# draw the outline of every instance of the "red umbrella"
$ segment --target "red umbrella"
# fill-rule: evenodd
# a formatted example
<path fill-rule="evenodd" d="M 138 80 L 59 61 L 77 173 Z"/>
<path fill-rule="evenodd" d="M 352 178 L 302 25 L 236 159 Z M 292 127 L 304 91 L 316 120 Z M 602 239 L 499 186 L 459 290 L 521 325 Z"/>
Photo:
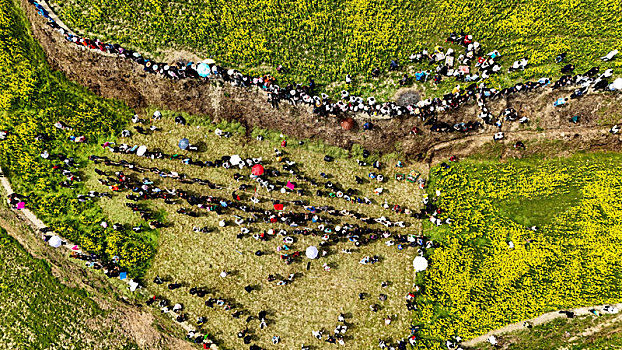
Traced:
<path fill-rule="evenodd" d="M 259 176 L 261 176 L 264 172 L 264 168 L 261 164 L 257 164 L 252 167 L 252 175 Z"/>
<path fill-rule="evenodd" d="M 282 204 L 274 204 L 274 209 L 280 211 L 284 209 L 284 205 Z"/>

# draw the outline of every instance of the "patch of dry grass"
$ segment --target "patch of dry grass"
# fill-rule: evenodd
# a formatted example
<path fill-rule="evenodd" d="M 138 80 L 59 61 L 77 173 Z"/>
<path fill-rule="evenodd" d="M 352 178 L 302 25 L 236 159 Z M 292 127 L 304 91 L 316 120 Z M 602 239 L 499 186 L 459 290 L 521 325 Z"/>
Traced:
<path fill-rule="evenodd" d="M 192 322 L 200 315 L 209 318 L 204 328 L 227 348 L 247 348 L 235 334 L 246 327 L 255 334 L 255 343 L 265 348 L 297 349 L 302 343 L 322 348 L 327 346 L 313 337 L 310 331 L 324 328 L 329 335 L 337 324 L 337 318 L 340 313 L 346 314 L 349 327 L 346 339 L 347 348 L 363 349 L 375 348 L 379 338 L 399 339 L 407 335 L 411 316 L 407 311 L 404 297 L 412 288 L 414 277 L 411 261 L 416 253 L 414 247 L 400 251 L 394 246 L 386 246 L 382 239 L 353 250 L 352 254 L 340 253 L 343 248 L 355 248 L 351 242 L 341 242 L 329 248 L 327 256 L 311 261 L 310 270 L 306 270 L 307 258 L 287 266 L 280 258 L 276 248 L 283 243 L 279 235 L 265 241 L 258 241 L 246 235 L 244 239 L 235 239 L 241 229 L 233 223 L 232 215 L 249 216 L 241 211 L 228 211 L 221 216 L 203 211 L 203 216 L 196 218 L 177 214 L 176 209 L 189 206 L 186 202 L 168 206 L 159 200 L 147 203 L 153 211 L 164 211 L 171 226 L 160 230 L 159 248 L 145 279 L 151 291 L 175 302 L 182 302 Z M 262 157 L 267 168 L 277 168 L 283 172 L 278 180 L 297 180 L 283 171 L 274 156 L 274 147 L 286 152 L 288 158 L 297 162 L 302 173 L 323 184 L 319 172 L 329 173 L 331 181 L 360 191 L 360 195 L 375 199 L 376 203 L 371 205 L 347 203 L 343 199 L 314 196 L 316 188 L 301 181 L 296 182 L 307 191 L 303 197 L 258 188 L 262 200 L 257 206 L 267 209 L 272 207 L 271 197 L 284 201 L 302 199 L 316 206 L 329 205 L 339 210 L 346 209 L 374 217 L 385 216 L 393 221 L 405 221 L 409 225 L 398 232 L 417 234 L 421 232 L 420 222 L 411 217 L 384 209 L 379 205 L 386 199 L 389 204 L 398 204 L 413 209 L 418 209 L 422 193 L 415 184 L 393 180 L 395 172 L 426 171 L 418 168 L 395 168 L 395 159 L 388 155 L 386 167 L 380 171 L 385 177 L 385 183 L 356 184 L 354 174 L 367 179 L 367 173 L 374 170 L 371 166 L 363 168 L 347 155 L 328 163 L 323 160 L 324 154 L 307 149 L 290 140 L 288 147 L 281 147 L 277 141 L 250 139 L 238 133 L 229 139 L 217 137 L 211 124 L 179 126 L 174 124 L 170 115 L 165 112 L 165 117 L 154 124 L 163 130 L 150 135 L 134 134 L 131 138 L 118 140 L 129 144 L 144 145 L 171 154 L 178 152 L 177 143 L 183 137 L 188 137 L 191 143 L 202 144 L 202 152 L 187 154 L 196 159 L 213 160 L 225 155 L 238 154 L 243 157 Z M 124 159 L 142 166 L 170 170 L 211 181 L 229 188 L 237 188 L 241 183 L 256 184 L 247 178 L 251 169 L 200 168 L 183 164 L 180 160 L 153 160 L 129 155 L 107 154 L 111 159 Z M 257 319 L 246 324 L 246 315 L 236 319 L 219 307 L 211 309 L 204 305 L 204 300 L 188 293 L 189 287 L 203 287 L 211 291 L 208 296 L 226 299 L 254 316 L 263 309 L 268 312 L 269 328 L 260 331 Z M 206 186 L 182 184 L 175 180 L 155 177 L 152 173 L 141 174 L 118 167 L 107 167 L 102 164 L 97 168 L 113 171 L 121 170 L 140 179 L 145 175 L 160 187 L 183 189 L 200 194 L 230 199 L 232 190 L 211 190 Z M 104 211 L 115 222 L 138 223 L 140 218 L 125 207 L 125 192 L 100 201 Z M 320 244 L 321 237 L 296 235 L 292 249 L 304 252 L 307 246 Z M 149 282 L 157 275 L 182 283 L 185 287 L 172 291 Z M 267 281 L 268 274 L 287 276 L 293 273 L 297 276 L 292 284 L 282 286 Z M 276 230 L 283 228 L 291 232 L 292 228 L 258 222 L 248 226 L 253 234 L 272 228 Z M 383 260 L 374 265 L 360 265 L 358 260 L 367 255 L 379 255 Z M 90 176 L 87 182 L 89 188 L 100 191 L 106 189 L 96 181 L 97 176 Z M 215 229 L 209 233 L 195 233 L 192 226 L 207 226 Z M 237 182 L 231 177 L 236 171 L 246 176 L 245 181 Z M 388 315 L 397 315 L 391 325 L 386 326 L 383 319 Z M 385 193 L 376 197 L 372 191 L 379 186 L 385 187 Z M 273 346 L 270 341 L 273 335 L 281 336 L 281 344 Z M 370 312 L 369 305 L 378 303 L 382 309 L 376 313 Z M 286 204 L 285 210 L 302 211 L 301 207 Z M 226 278 L 220 278 L 219 273 L 224 270 L 235 272 Z M 337 217 L 344 222 L 364 224 L 351 218 Z M 217 222 L 227 218 L 228 226 L 219 229 Z M 251 294 L 243 290 L 246 284 L 257 288 Z M 358 293 L 368 293 L 367 299 L 359 301 Z M 381 292 L 389 298 L 384 302 L 377 300 Z M 258 257 L 253 253 L 260 249 L 268 254 Z M 333 268 L 327 273 L 322 266 L 325 262 Z M 390 281 L 389 287 L 381 288 L 380 281 Z M 90 163 L 86 172 L 91 173 L 94 165 Z M 247 194 L 242 197 L 250 205 Z M 318 227 L 310 222 L 308 227 Z"/>

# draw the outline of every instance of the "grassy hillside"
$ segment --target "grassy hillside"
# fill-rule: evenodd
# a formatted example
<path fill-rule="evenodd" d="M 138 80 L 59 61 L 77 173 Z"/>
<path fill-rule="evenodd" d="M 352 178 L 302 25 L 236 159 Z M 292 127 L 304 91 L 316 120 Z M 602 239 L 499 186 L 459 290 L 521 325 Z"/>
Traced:
<path fill-rule="evenodd" d="M 117 132 L 133 113 L 130 109 L 118 101 L 102 100 L 83 88 L 71 83 L 61 74 L 50 72 L 42 50 L 29 33 L 29 26 L 22 11 L 13 0 L 0 0 L 0 129 L 8 133 L 5 140 L 0 141 L 0 164 L 9 177 L 16 192 L 28 196 L 26 203 L 42 219 L 61 235 L 75 242 L 84 248 L 105 258 L 117 255 L 121 257 L 120 265 L 124 268 L 129 268 L 139 274 L 146 265 L 153 252 L 154 241 L 147 236 L 139 236 L 130 232 L 111 240 L 108 232 L 98 224 L 105 219 L 99 206 L 94 201 L 79 202 L 76 194 L 85 193 L 82 182 L 69 180 L 62 174 L 63 170 L 70 171 L 79 178 L 84 176 L 80 169 L 99 137 Z M 74 143 L 70 136 L 86 136 L 86 143 Z M 61 121 L 68 128 L 60 129 L 53 125 Z M 46 150 L 50 155 L 46 160 L 40 155 Z M 73 158 L 75 164 L 63 162 L 67 158 Z M 60 185 L 64 182 L 69 183 L 69 187 Z"/>
<path fill-rule="evenodd" d="M 559 65 L 554 64 L 554 57 L 561 52 L 568 52 L 568 60 L 584 71 L 592 65 L 613 66 L 621 63 L 602 64 L 598 58 L 614 48 L 622 49 L 621 3 L 617 1 L 563 0 L 504 0 L 488 1 L 476 0 L 456 1 L 436 0 L 424 2 L 401 0 L 330 0 L 285 2 L 272 0 L 251 1 L 243 0 L 190 1 L 142 0 L 54 0 L 54 4 L 62 20 L 79 31 L 169 57 L 174 50 L 186 50 L 250 72 L 271 73 L 287 81 L 305 82 L 313 76 L 318 84 L 341 83 L 349 72 L 354 78 L 354 84 L 348 87 L 351 91 L 374 92 L 377 96 L 388 95 L 398 87 L 397 82 L 404 72 L 387 74 L 390 59 L 399 59 L 403 64 L 413 51 L 442 45 L 451 32 L 465 30 L 482 43 L 485 53 L 497 49 L 503 54 L 504 72 L 516 60 L 527 56 L 531 66 L 524 72 L 492 78 L 494 83 L 507 83 L 512 80 L 559 74 Z M 380 79 L 371 79 L 370 72 L 376 65 L 386 73 Z M 452 78 L 442 84 L 442 90 L 456 85 Z M 289 70 L 284 74 L 277 74 L 275 67 L 280 64 Z M 417 68 L 435 68 L 426 63 L 412 66 L 411 73 Z M 330 90 L 339 91 L 344 84 L 330 85 Z"/>
<path fill-rule="evenodd" d="M 3 267 L 0 271 L 0 312 L 4 315 L 0 319 L 0 349 L 54 349 L 58 348 L 75 349 L 138 349 L 136 345 L 118 330 L 120 326 L 106 318 L 106 312 L 99 308 L 97 304 L 91 300 L 85 291 L 81 289 L 70 288 L 62 284 L 51 274 L 50 267 L 44 260 L 35 259 L 4 230 L 0 228 L 0 263 Z"/>

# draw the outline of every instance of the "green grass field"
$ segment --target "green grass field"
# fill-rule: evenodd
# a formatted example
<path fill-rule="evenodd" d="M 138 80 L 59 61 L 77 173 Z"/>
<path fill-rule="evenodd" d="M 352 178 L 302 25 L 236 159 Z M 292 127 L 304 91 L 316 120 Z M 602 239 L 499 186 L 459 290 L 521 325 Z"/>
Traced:
<path fill-rule="evenodd" d="M 159 201 L 143 201 L 152 211 L 162 213 L 171 226 L 160 230 L 159 248 L 145 279 L 154 292 L 176 302 L 183 302 L 193 323 L 198 316 L 206 316 L 209 320 L 203 327 L 223 343 L 226 348 L 239 348 L 244 345 L 234 334 L 246 327 L 245 318 L 235 319 L 220 308 L 211 309 L 204 305 L 204 300 L 188 294 L 189 287 L 205 287 L 211 291 L 210 296 L 235 300 L 239 307 L 255 315 L 262 310 L 268 310 L 271 323 L 267 330 L 256 330 L 256 344 L 268 347 L 272 336 L 279 335 L 283 346 L 294 349 L 303 343 L 318 346 L 322 344 L 312 336 L 311 331 L 322 329 L 331 333 L 340 312 L 348 315 L 348 346 L 361 349 L 373 348 L 378 338 L 400 339 L 405 336 L 412 318 L 404 304 L 404 297 L 412 288 L 414 281 L 412 270 L 413 248 L 400 251 L 395 246 L 387 247 L 382 240 L 354 250 L 351 255 L 342 253 L 341 249 L 354 248 L 351 242 L 342 242 L 328 249 L 329 255 L 311 263 L 311 268 L 306 270 L 307 259 L 287 266 L 280 258 L 275 248 L 283 243 L 279 235 L 265 242 L 257 241 L 247 235 L 242 239 L 235 239 L 241 228 L 233 223 L 234 215 L 249 216 L 239 212 L 218 216 L 210 213 L 204 217 L 192 218 L 174 212 L 181 207 L 189 207 L 186 203 L 167 205 Z M 162 129 L 148 136 L 137 134 L 128 139 L 117 139 L 132 145 L 144 145 L 171 154 L 178 152 L 177 141 L 185 136 L 208 151 L 197 153 L 180 152 L 185 156 L 207 160 L 219 158 L 224 155 L 239 154 L 243 157 L 262 158 L 269 168 L 281 168 L 274 156 L 275 147 L 287 153 L 286 158 L 297 162 L 305 176 L 320 182 L 320 171 L 328 174 L 333 182 L 359 190 L 361 196 L 375 197 L 375 205 L 350 204 L 338 198 L 314 197 L 315 189 L 301 181 L 297 181 L 306 194 L 301 197 L 258 189 L 261 201 L 257 206 L 266 209 L 272 208 L 271 198 L 286 201 L 301 199 L 315 206 L 327 205 L 358 212 L 374 217 L 386 216 L 393 221 L 403 220 L 410 225 L 405 231 L 414 234 L 420 233 L 420 223 L 412 218 L 398 215 L 380 206 L 386 198 L 390 204 L 398 204 L 415 210 L 420 206 L 422 192 L 416 184 L 393 180 L 395 172 L 424 171 L 419 165 L 408 165 L 402 169 L 394 167 L 396 160 L 392 154 L 379 159 L 387 165 L 381 172 L 388 179 L 381 185 L 376 183 L 356 184 L 354 175 L 365 177 L 372 167 L 362 168 L 355 163 L 357 151 L 350 152 L 307 142 L 300 146 L 296 140 L 288 139 L 288 147 L 280 147 L 280 134 L 257 130 L 252 133 L 266 135 L 265 141 L 249 140 L 236 125 L 212 124 L 206 119 L 192 119 L 189 126 L 176 126 L 172 121 L 174 113 L 164 112 L 164 119 L 153 124 Z M 172 188 L 229 198 L 232 191 L 242 184 L 251 184 L 251 190 L 237 192 L 246 198 L 253 193 L 254 183 L 247 178 L 239 182 L 232 179 L 234 169 L 192 167 L 177 160 L 152 160 L 129 155 L 105 154 L 113 159 L 123 159 L 145 167 L 152 166 L 210 180 L 229 189 L 213 190 L 197 184 L 190 185 L 124 170 L 140 179 L 145 175 L 162 188 Z M 140 223 L 140 218 L 125 207 L 125 193 L 120 193 L 110 200 L 102 199 L 100 203 L 106 214 L 114 222 Z M 157 275 L 185 284 L 181 290 L 172 291 L 148 282 Z M 297 236 L 297 240 L 290 248 L 304 251 L 308 245 L 319 245 L 320 236 Z M 298 274 L 293 284 L 282 286 L 267 282 L 268 273 L 287 277 L 291 273 Z M 272 228 L 291 230 L 288 226 L 259 223 L 248 225 L 254 234 Z M 378 265 L 362 266 L 357 262 L 366 255 L 380 255 L 384 261 Z M 217 137 L 214 133 L 216 127 L 235 132 L 231 139 Z M 87 184 L 90 190 L 105 190 L 92 175 Z M 211 233 L 193 232 L 193 226 L 213 228 Z M 218 277 L 222 270 L 236 271 L 234 275 L 225 279 Z M 383 186 L 387 192 L 381 196 L 374 196 L 373 189 Z M 334 154 L 336 161 L 328 163 L 323 160 L 324 154 Z M 390 326 L 384 326 L 384 318 L 389 315 L 396 315 Z M 258 290 L 246 294 L 243 288 L 247 285 L 257 286 Z M 370 311 L 369 306 L 376 303 L 383 308 L 376 313 Z M 388 295 L 387 302 L 378 302 L 380 292 Z M 121 169 L 97 165 L 100 169 L 112 172 Z M 218 221 L 224 219 L 229 223 L 227 227 L 218 228 Z M 296 180 L 288 174 L 277 178 L 283 181 Z M 365 301 L 358 300 L 359 292 L 369 294 Z M 350 218 L 338 218 L 339 222 L 357 223 Z M 260 249 L 267 254 L 259 258 L 253 254 Z M 390 287 L 380 288 L 381 281 L 390 281 Z M 323 262 L 331 266 L 331 272 L 323 271 Z M 248 176 L 251 171 L 247 168 L 238 172 Z M 303 210 L 286 204 L 286 210 Z M 254 329 L 257 325 L 252 323 L 247 327 Z M 93 166 L 89 166 L 86 172 L 91 173 Z"/>
<path fill-rule="evenodd" d="M 463 30 L 473 35 L 484 47 L 484 54 L 497 48 L 503 56 L 504 73 L 515 60 L 528 56 L 531 65 L 524 73 L 503 74 L 490 80 L 491 85 L 506 84 L 516 80 L 559 74 L 560 65 L 554 64 L 554 57 L 561 52 L 568 52 L 568 62 L 574 63 L 580 72 L 593 66 L 620 67 L 622 60 L 604 64 L 598 59 L 614 48 L 622 49 L 622 31 L 618 14 L 622 9 L 619 1 L 564 0 L 560 1 L 507 0 L 487 1 L 472 0 L 456 2 L 437 0 L 427 2 L 362 0 L 333 0 L 285 2 L 271 0 L 253 1 L 176 1 L 154 0 L 125 1 L 79 0 L 57 0 L 52 3 L 62 20 L 80 32 L 128 45 L 165 59 L 176 58 L 189 51 L 203 58 L 210 56 L 225 65 L 249 72 L 270 73 L 285 81 L 305 82 L 311 77 L 334 93 L 345 87 L 345 73 L 354 76 L 353 84 L 347 87 L 351 92 L 374 95 L 378 98 L 390 97 L 399 86 L 397 82 L 404 72 L 414 73 L 419 68 L 435 68 L 426 64 L 408 65 L 407 58 L 413 51 L 425 48 L 432 51 L 436 45 L 447 46 L 444 42 L 451 32 Z M 397 59 L 408 68 L 390 75 L 387 71 L 391 59 Z M 370 72 L 375 65 L 385 71 L 380 79 L 371 79 Z M 452 88 L 457 84 L 452 78 L 440 85 L 441 92 Z M 280 75 L 275 68 L 281 63 L 288 71 Z M 437 89 L 425 83 L 420 89 Z M 427 90 L 426 95 L 439 94 Z"/>
<path fill-rule="evenodd" d="M 59 348 L 70 349 L 138 349 L 138 347 L 121 332 L 120 325 L 107 317 L 107 312 L 101 309 L 84 290 L 65 286 L 52 275 L 49 264 L 43 260 L 33 258 L 20 244 L 7 234 L 4 229 L 0 228 L 0 262 L 3 267 L 0 271 L 0 311 L 3 315 L 0 319 L 0 349 L 55 349 Z"/>

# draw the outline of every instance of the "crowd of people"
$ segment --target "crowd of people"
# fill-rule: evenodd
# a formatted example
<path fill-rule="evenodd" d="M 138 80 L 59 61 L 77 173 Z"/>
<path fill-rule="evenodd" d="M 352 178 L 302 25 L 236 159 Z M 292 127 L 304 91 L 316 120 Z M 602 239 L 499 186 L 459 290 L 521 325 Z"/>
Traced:
<path fill-rule="evenodd" d="M 427 218 L 435 225 L 451 224 L 451 218 L 442 222 L 438 217 L 442 210 L 436 206 L 436 198 L 424 198 L 422 210 L 414 211 L 400 204 L 378 203 L 360 194 L 357 190 L 329 180 L 326 174 L 320 174 L 326 181 L 318 181 L 305 174 L 283 151 L 275 150 L 274 159 L 282 168 L 268 168 L 263 175 L 246 177 L 238 169 L 263 164 L 261 158 L 249 158 L 233 164 L 231 155 L 211 160 L 202 160 L 184 153 L 168 154 L 158 150 L 139 152 L 139 147 L 105 141 L 102 147 L 112 153 L 137 156 L 136 162 L 93 155 L 88 158 L 96 165 L 95 171 L 100 177 L 98 182 L 110 192 L 91 191 L 77 196 L 79 202 L 125 194 L 126 206 L 153 229 L 166 227 L 171 224 L 159 220 L 142 202 L 158 200 L 175 207 L 176 214 L 194 217 L 211 215 L 219 217 L 219 227 L 235 224 L 240 228 L 235 238 L 262 241 L 276 239 L 282 241 L 277 250 L 281 263 L 290 264 L 302 261 L 302 252 L 293 248 L 298 236 L 319 236 L 320 259 L 339 243 L 350 244 L 353 249 L 381 242 L 398 250 L 413 249 L 421 256 L 438 244 L 424 237 L 401 233 L 400 229 L 409 226 L 404 221 L 366 215 L 352 210 L 312 205 L 304 196 L 334 198 L 337 205 L 347 202 L 363 206 L 378 204 L 393 215 L 411 216 L 418 219 Z M 487 87 L 481 80 L 501 71 L 500 53 L 496 50 L 478 58 L 482 46 L 470 35 L 453 33 L 446 41 L 464 46 L 464 54 L 437 46 L 431 54 L 426 50 L 412 54 L 411 60 L 436 64 L 433 80 L 438 83 L 446 76 L 471 84 L 464 88 L 459 85 L 442 97 L 422 100 L 412 105 L 402 106 L 392 102 L 379 103 L 372 97 L 364 99 L 344 90 L 336 101 L 325 94 L 316 94 L 314 82 L 279 87 L 275 78 L 269 75 L 251 76 L 207 62 L 167 64 L 153 61 L 132 50 L 72 34 L 52 19 L 42 6 L 35 1 L 29 0 L 52 27 L 74 44 L 132 60 L 148 72 L 172 79 L 219 79 L 240 87 L 255 86 L 267 91 L 270 104 L 276 109 L 283 100 L 293 105 L 303 104 L 311 106 L 314 112 L 322 116 L 355 113 L 390 116 L 411 116 L 419 118 L 435 132 L 467 132 L 481 128 L 486 124 L 500 127 L 505 122 L 529 122 L 511 107 L 494 117 L 486 107 L 486 102 L 520 93 L 538 90 L 550 85 L 554 89 L 571 86 L 579 86 L 569 98 L 579 98 L 592 90 L 608 90 L 612 70 L 601 73 L 597 67 L 577 76 L 565 75 L 553 83 L 547 78 L 521 83 L 499 90 Z M 229 171 L 233 181 L 242 183 L 236 188 L 216 184 L 210 180 L 191 177 L 185 174 L 140 165 L 140 158 L 177 160 L 187 167 L 220 168 Z M 267 329 L 266 311 L 254 312 L 198 287 L 190 287 L 187 293 L 205 299 L 205 305 L 211 308 L 218 306 L 235 318 L 247 315 L 246 323 L 257 320 L 259 329 Z M 438 113 L 455 109 L 475 101 L 481 110 L 478 121 L 450 124 L 438 121 Z M 79 180 L 74 159 L 61 154 L 51 155 L 45 150 L 40 157 L 58 159 L 51 170 L 61 172 L 65 179 L 60 186 L 73 187 Z M 165 313 L 173 312 L 178 323 L 189 321 L 182 304 L 171 305 L 166 298 L 154 296 L 147 301 L 148 305 L 157 305 Z M 86 261 L 92 268 L 101 269 L 110 277 L 118 277 L 120 271 L 114 260 L 109 263 L 100 263 L 97 256 L 75 253 L 71 256 Z M 348 324 L 341 315 L 334 333 L 324 336 L 323 331 L 314 331 L 313 336 L 328 343 L 344 345 Z M 378 344 L 381 349 L 404 349 L 408 344 L 416 344 L 418 327 L 412 327 L 409 335 L 394 343 L 380 339 Z M 210 195 L 161 185 L 163 179 L 170 179 L 182 185 L 197 184 L 219 193 Z M 255 193 L 247 180 L 255 182 L 267 192 L 278 191 L 300 197 L 286 201 Z M 301 276 L 291 275 L 286 277 L 269 274 L 265 281 L 283 286 L 290 285 Z M 214 343 L 209 336 L 191 330 L 187 337 L 207 349 Z M 160 130 L 156 127 L 146 128 L 140 125 L 145 122 L 136 116 L 133 120 L 137 132 L 146 135 Z M 259 349 L 246 327 L 237 334 L 253 350 Z M 385 181 L 380 164 L 372 164 L 376 170 L 366 176 L 380 184 Z M 408 311 L 417 309 L 415 290 L 406 295 L 404 306 Z M 359 262 L 363 266 L 383 261 L 378 255 L 364 256 Z M 256 223 L 287 226 L 289 229 L 256 229 Z M 522 70 L 528 65 L 528 59 L 514 62 L 510 70 Z M 427 81 L 429 73 L 420 71 L 415 76 L 416 81 Z M 169 290 L 184 288 L 181 283 L 172 282 L 167 285 Z M 214 229 L 207 227 L 194 227 L 195 232 L 208 233 Z M 111 226 L 115 231 L 128 229 L 120 222 Z M 198 316 L 195 323 L 200 328 L 205 322 L 205 316 Z M 370 312 L 379 312 L 378 303 L 369 304 Z M 561 72 L 571 73 L 575 66 L 566 65 Z M 294 177 L 299 183 L 282 180 L 285 175 Z M 264 201 L 271 202 L 272 210 L 259 205 Z M 388 326 L 395 318 L 388 314 L 384 319 Z M 123 138 L 132 137 L 129 129 L 119 135 Z M 399 69 L 397 61 L 391 61 L 390 70 Z M 73 142 L 85 142 L 83 136 L 74 136 Z M 138 224 L 130 229 L 141 233 L 143 226 Z M 280 336 L 275 335 L 271 338 L 274 345 L 280 342 Z M 480 70 L 472 75 L 470 67 L 473 63 Z M 379 303 L 387 300 L 387 294 L 378 295 Z M 188 151 L 197 152 L 198 147 L 188 144 Z M 503 133 L 499 130 L 494 139 L 503 139 Z M 59 121 L 55 127 L 62 129 L 68 128 Z M 157 111 L 152 118 L 157 121 L 162 115 Z M 243 289 L 250 294 L 253 290 L 250 284 Z M 157 276 L 153 283 L 160 284 L 165 282 Z M 220 137 L 230 137 L 226 132 L 216 133 Z M 230 273 L 224 270 L 220 276 L 225 279 Z M 358 184 L 366 182 L 361 176 L 356 178 Z M 260 249 L 254 253 L 258 258 L 264 254 Z M 178 117 L 177 124 L 185 124 L 183 117 Z M 324 271 L 330 272 L 331 266 L 323 264 Z M 122 169 L 102 170 L 101 166 Z M 375 193 L 379 195 L 384 191 L 379 186 Z M 366 160 L 360 160 L 359 165 L 367 166 Z M 210 70 L 201 73 L 200 65 Z M 347 249 L 342 249 L 343 254 L 352 253 Z M 367 300 L 362 292 L 358 298 Z M 13 203 L 21 198 L 9 198 Z M 325 161 L 333 161 L 327 155 Z"/>
<path fill-rule="evenodd" d="M 90 156 L 101 184 L 116 197 L 125 194 L 126 206 L 155 228 L 171 225 L 153 219 L 152 214 L 143 203 L 159 199 L 167 205 L 173 205 L 177 214 L 195 216 L 216 216 L 220 227 L 192 227 L 195 232 L 214 232 L 231 225 L 237 226 L 239 230 L 235 237 L 248 242 L 278 240 L 277 255 L 283 264 L 295 264 L 303 261 L 304 253 L 294 247 L 301 236 L 318 237 L 319 260 L 329 254 L 337 244 L 350 244 L 353 249 L 371 245 L 377 242 L 399 250 L 415 249 L 420 256 L 437 244 L 425 237 L 399 232 L 409 225 L 401 220 L 390 219 L 385 216 L 373 217 L 351 210 L 310 203 L 308 197 L 322 197 L 334 200 L 336 206 L 343 200 L 361 206 L 377 205 L 391 213 L 421 219 L 437 211 L 433 200 L 425 202 L 423 209 L 415 211 L 398 204 L 380 203 L 359 195 L 357 190 L 340 184 L 327 174 L 320 174 L 322 181 L 316 180 L 302 171 L 297 163 L 290 159 L 284 146 L 274 152 L 274 162 L 267 163 L 260 158 L 253 158 L 234 160 L 235 156 L 225 156 L 207 161 L 200 158 L 197 152 L 183 152 L 183 155 L 166 153 L 160 150 L 144 150 L 139 154 L 139 147 L 106 142 L 101 145 L 112 154 L 133 157 L 136 161 L 111 159 L 106 156 Z M 227 186 L 205 179 L 193 178 L 185 174 L 140 165 L 143 159 L 177 161 L 190 171 L 194 168 L 213 167 L 228 173 L 236 187 Z M 238 304 L 228 303 L 226 297 L 218 296 L 200 288 L 171 282 L 167 289 L 187 289 L 190 294 L 203 298 L 208 307 L 219 306 L 233 317 L 250 316 L 248 322 L 256 318 L 260 330 L 270 324 L 262 317 L 254 317 L 254 312 Z M 188 321 L 188 314 L 182 309 L 170 309 L 170 302 L 161 296 L 150 298 L 149 303 L 159 305 L 163 312 L 173 312 L 174 318 L 181 322 Z M 273 273 L 268 274 L 264 283 L 274 283 L 285 288 L 304 276 L 302 272 L 283 277 Z M 248 176 L 239 172 L 258 164 L 264 167 L 264 174 Z M 208 195 L 184 189 L 184 184 L 198 184 L 213 192 Z M 374 169 L 369 178 L 376 183 L 384 165 L 379 162 L 370 162 Z M 256 349 L 248 328 L 240 332 L 245 343 Z M 417 309 L 413 294 L 409 293 L 404 304 L 407 310 Z M 211 339 L 191 333 L 188 337 L 209 347 Z M 342 344 L 346 341 L 340 334 L 326 336 L 328 343 Z M 369 255 L 361 265 L 381 263 L 381 256 Z M 264 187 L 267 195 L 258 195 L 251 185 L 253 181 Z M 412 334 L 398 343 L 399 347 L 416 340 Z M 277 199 L 269 195 L 272 190 L 292 199 Z M 377 312 L 380 308 L 377 301 L 370 305 L 370 312 Z M 164 186 L 163 182 L 178 182 L 179 187 Z M 255 253 L 257 259 L 266 253 L 258 248 Z M 244 289 L 248 294 L 254 290 L 250 283 Z M 228 279 L 229 272 L 224 270 L 219 277 Z M 380 304 L 388 298 L 385 293 L 379 296 Z M 104 193 L 92 192 L 83 196 L 100 196 Z M 351 248 L 343 248 L 342 253 L 351 255 Z M 285 181 L 284 177 L 294 177 L 298 182 Z M 323 269 L 329 273 L 332 267 L 324 263 Z M 160 284 L 165 282 L 157 276 L 153 283 Z M 280 335 L 274 335 L 273 341 L 279 343 Z M 161 115 L 155 112 L 153 119 L 157 121 Z M 136 123 L 140 125 L 146 121 L 137 118 Z M 361 292 L 360 300 L 367 300 L 366 296 Z M 268 224 L 259 229 L 256 224 Z M 390 323 L 394 316 L 386 316 Z M 361 183 L 369 181 L 359 177 Z M 343 324 L 339 332 L 347 328 Z"/>
<path fill-rule="evenodd" d="M 294 105 L 302 104 L 310 106 L 316 114 L 323 116 L 363 113 L 372 116 L 398 117 L 403 116 L 416 117 L 430 126 L 430 130 L 436 132 L 465 132 L 476 130 L 482 126 L 477 122 L 456 126 L 437 121 L 438 113 L 456 109 L 468 103 L 475 101 L 480 104 L 486 101 L 541 89 L 550 84 L 550 79 L 546 78 L 516 84 L 511 87 L 500 89 L 488 87 L 484 81 L 491 75 L 500 72 L 502 68 L 500 62 L 501 55 L 497 49 L 481 55 L 482 46 L 470 34 L 460 33 L 452 33 L 445 42 L 464 47 L 464 52 L 457 52 L 452 48 L 437 46 L 431 52 L 426 49 L 412 54 L 409 58 L 414 62 L 428 62 L 437 66 L 431 71 L 418 71 L 414 77 L 417 82 L 424 82 L 428 80 L 428 76 L 433 75 L 432 81 L 438 83 L 445 77 L 454 77 L 458 82 L 471 83 L 466 89 L 458 85 L 449 93 L 440 98 L 432 98 L 424 99 L 416 103 L 403 106 L 393 102 L 378 102 L 373 96 L 366 99 L 343 90 L 338 98 L 334 99 L 324 93 L 318 93 L 313 78 L 306 83 L 279 85 L 276 78 L 269 74 L 254 76 L 220 66 L 210 59 L 202 62 L 188 62 L 182 61 L 172 64 L 154 61 L 133 50 L 125 48 L 118 44 L 112 44 L 75 35 L 52 19 L 42 6 L 33 0 L 29 0 L 41 15 L 48 20 L 48 24 L 64 36 L 68 41 L 80 46 L 132 60 L 143 67 L 144 71 L 172 79 L 201 79 L 210 80 L 217 79 L 241 87 L 255 86 L 265 91 L 268 95 L 268 101 L 275 109 L 284 101 Z M 585 84 L 589 82 L 595 90 L 607 90 L 610 86 L 608 79 L 611 75 L 611 70 L 590 81 L 596 67 L 584 74 L 576 77 L 563 76 L 552 87 L 580 86 L 572 96 L 578 97 L 587 93 Z M 524 58 L 513 63 L 509 71 L 524 70 L 528 64 L 528 59 Z M 397 60 L 392 60 L 388 70 L 396 70 L 400 67 Z M 575 66 L 569 65 L 561 69 L 562 73 L 572 71 Z M 618 53 L 613 51 L 602 59 L 610 60 Z M 377 67 L 372 69 L 372 76 L 378 76 L 381 70 Z M 565 59 L 566 54 L 561 54 L 556 58 L 559 64 Z M 400 83 L 405 84 L 411 79 L 405 74 Z M 471 73 L 472 67 L 478 69 L 477 73 Z M 351 82 L 351 77 L 347 76 L 345 80 Z"/>

